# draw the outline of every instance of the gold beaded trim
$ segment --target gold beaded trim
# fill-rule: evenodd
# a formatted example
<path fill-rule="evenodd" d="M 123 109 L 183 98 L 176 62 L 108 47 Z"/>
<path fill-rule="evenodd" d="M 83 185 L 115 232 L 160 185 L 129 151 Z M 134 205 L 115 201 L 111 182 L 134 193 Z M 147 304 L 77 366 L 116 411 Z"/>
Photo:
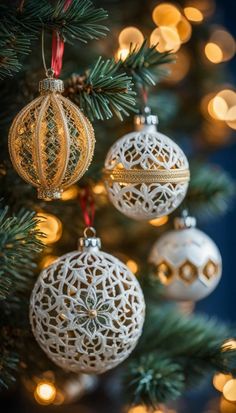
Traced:
<path fill-rule="evenodd" d="M 170 183 L 188 182 L 190 179 L 190 173 L 188 169 L 182 170 L 174 169 L 176 170 L 151 170 L 147 171 L 143 170 L 111 170 L 105 169 L 103 172 L 105 178 L 113 182 L 130 183 L 165 183 L 172 182 Z"/>

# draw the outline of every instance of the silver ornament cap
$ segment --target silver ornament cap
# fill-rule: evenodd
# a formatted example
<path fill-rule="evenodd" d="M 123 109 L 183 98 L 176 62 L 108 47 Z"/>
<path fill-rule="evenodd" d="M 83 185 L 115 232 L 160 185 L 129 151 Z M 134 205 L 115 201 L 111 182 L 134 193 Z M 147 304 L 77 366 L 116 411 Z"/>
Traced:
<path fill-rule="evenodd" d="M 96 232 L 95 228 L 91 227 L 86 227 L 84 231 L 84 237 L 79 238 L 78 245 L 79 250 L 82 251 L 85 249 L 95 249 L 99 250 L 101 247 L 101 239 L 98 237 L 96 237 Z"/>
<path fill-rule="evenodd" d="M 188 215 L 188 214 L 187 210 L 184 210 L 181 216 L 174 219 L 174 227 L 176 230 L 181 229 L 195 228 L 196 226 L 196 218 Z"/>
<path fill-rule="evenodd" d="M 142 130 L 145 126 L 146 127 L 150 128 L 156 131 L 158 123 L 159 123 L 158 116 L 151 113 L 151 109 L 147 106 L 146 106 L 141 114 L 135 115 L 134 120 L 135 130 L 138 131 Z"/>
<path fill-rule="evenodd" d="M 55 93 L 63 93 L 64 91 L 64 82 L 60 79 L 56 79 L 52 77 L 49 77 L 44 79 L 39 82 L 39 92 L 42 94 L 50 92 Z"/>

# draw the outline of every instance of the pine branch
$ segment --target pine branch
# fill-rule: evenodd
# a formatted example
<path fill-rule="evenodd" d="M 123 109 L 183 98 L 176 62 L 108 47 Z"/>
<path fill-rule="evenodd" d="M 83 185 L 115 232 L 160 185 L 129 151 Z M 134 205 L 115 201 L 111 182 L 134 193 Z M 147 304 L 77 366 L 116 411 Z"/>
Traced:
<path fill-rule="evenodd" d="M 8 216 L 8 208 L 4 208 L 0 214 L 0 294 L 1 298 L 5 298 L 8 293 L 13 290 L 24 291 L 28 277 L 32 276 L 35 265 L 33 261 L 37 253 L 41 251 L 42 247 L 42 243 L 38 239 L 39 232 L 36 228 L 37 221 L 35 218 L 35 214 L 32 212 L 28 212 L 22 211 L 14 216 Z"/>
<path fill-rule="evenodd" d="M 96 9 L 90 0 L 81 0 L 73 1 L 65 11 L 64 7 L 65 3 L 64 0 L 59 0 L 52 15 L 52 17 L 49 21 L 45 22 L 47 26 L 51 26 L 59 31 L 65 40 L 75 39 L 87 43 L 88 40 L 97 39 L 105 35 L 108 30 L 105 26 L 101 25 L 99 22 L 107 18 L 107 12 L 101 8 Z"/>
<path fill-rule="evenodd" d="M 184 203 L 190 214 L 192 214 L 197 217 L 205 219 L 226 213 L 229 208 L 236 193 L 235 188 L 236 190 L 235 184 L 231 177 L 223 170 L 217 166 L 199 162 L 191 164 L 191 178 L 188 192 Z"/>
<path fill-rule="evenodd" d="M 172 398 L 178 397 L 189 386 L 198 384 L 207 374 L 215 372 L 222 372 L 228 374 L 236 375 L 236 351 L 229 348 L 222 347 L 226 339 L 230 338 L 234 335 L 229 327 L 221 324 L 215 320 L 200 316 L 185 316 L 176 310 L 176 306 L 164 305 L 163 303 L 161 307 L 150 303 L 147 308 L 146 323 L 145 321 L 144 331 L 137 348 L 133 354 L 133 361 L 128 361 L 128 375 L 125 380 L 125 385 L 130 381 L 134 397 L 133 402 L 143 402 L 150 406 L 156 405 L 161 402 L 165 402 Z M 158 370 L 164 377 L 160 383 L 159 381 Z"/>
<path fill-rule="evenodd" d="M 138 359 L 130 363 L 128 371 L 126 375 L 125 384 L 126 391 L 128 394 L 129 401 L 133 404 L 144 404 L 150 406 L 155 409 L 158 405 L 160 403 L 178 398 L 182 393 L 184 389 L 184 376 L 181 365 L 178 364 L 169 359 L 165 354 L 161 354 L 157 352 L 153 352 L 142 356 Z"/>
<path fill-rule="evenodd" d="M 65 90 L 65 95 L 81 107 L 88 116 L 92 119 L 97 119 L 102 120 L 111 118 L 114 114 L 122 120 L 124 115 L 129 115 L 128 110 L 132 110 L 135 104 L 134 93 L 132 90 L 132 85 L 131 78 L 119 71 L 120 64 L 115 62 L 113 59 L 103 60 L 100 56 L 90 70 L 83 75 L 73 75 L 66 81 Z"/>
<path fill-rule="evenodd" d="M 168 74 L 168 69 L 161 67 L 166 64 L 174 61 L 174 55 L 169 52 L 163 52 L 161 53 L 156 50 L 156 45 L 149 47 L 147 45 L 147 41 L 145 40 L 139 50 L 131 44 L 129 53 L 125 60 L 120 62 L 122 67 L 127 74 L 132 76 L 135 83 L 143 85 L 149 85 L 153 86 L 164 76 Z"/>

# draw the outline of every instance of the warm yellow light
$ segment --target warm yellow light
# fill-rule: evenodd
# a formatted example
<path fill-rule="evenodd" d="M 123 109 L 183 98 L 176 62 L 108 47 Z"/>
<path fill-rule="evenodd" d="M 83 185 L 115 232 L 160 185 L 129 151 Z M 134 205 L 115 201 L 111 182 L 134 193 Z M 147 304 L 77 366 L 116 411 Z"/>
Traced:
<path fill-rule="evenodd" d="M 228 126 L 232 129 L 236 130 L 236 106 L 232 106 L 234 107 L 231 107 L 227 113 L 226 118 L 227 119 L 225 119 Z"/>
<path fill-rule="evenodd" d="M 39 383 L 38 383 L 36 388 L 34 394 L 36 401 L 40 404 L 48 404 L 52 403 L 55 399 L 56 395 L 56 388 L 54 384 L 49 382 L 41 382 Z"/>
<path fill-rule="evenodd" d="M 188 19 L 189 20 L 193 22 L 198 23 L 202 22 L 204 17 L 201 11 L 195 7 L 185 7 L 184 10 L 185 15 Z"/>
<path fill-rule="evenodd" d="M 222 349 L 227 351 L 228 350 L 236 349 L 236 340 L 234 339 L 230 339 L 226 341 L 225 341 L 223 345 L 222 344 Z"/>
<path fill-rule="evenodd" d="M 181 44 L 180 38 L 176 28 L 174 27 L 162 26 L 153 30 L 150 37 L 150 44 L 153 45 L 157 44 L 156 49 L 160 52 L 170 51 L 175 52 L 180 48 Z"/>
<path fill-rule="evenodd" d="M 79 189 L 77 185 L 72 185 L 71 187 L 65 190 L 62 194 L 61 199 L 64 201 L 75 199 L 77 198 L 79 193 Z"/>
<path fill-rule="evenodd" d="M 133 274 L 136 274 L 138 270 L 138 266 L 136 262 L 133 260 L 129 259 L 126 263 L 127 266 Z"/>
<path fill-rule="evenodd" d="M 222 395 L 220 402 L 220 412 L 223 413 L 236 413 L 236 403 L 227 401 Z"/>
<path fill-rule="evenodd" d="M 104 185 L 100 183 L 96 184 L 93 188 L 93 192 L 97 195 L 104 194 L 106 192 L 105 189 Z"/>
<path fill-rule="evenodd" d="M 51 255 L 47 255 L 41 260 L 40 265 L 40 267 L 43 269 L 47 267 L 53 263 L 58 257 L 58 256 Z"/>
<path fill-rule="evenodd" d="M 156 6 L 153 11 L 152 16 L 154 23 L 158 26 L 176 26 L 180 20 L 181 18 L 181 14 L 179 10 L 175 5 L 168 3 L 163 3 L 161 4 Z"/>
<path fill-rule="evenodd" d="M 181 43 L 185 43 L 190 39 L 192 32 L 192 27 L 190 23 L 188 21 L 183 15 L 180 20 L 176 27 Z"/>
<path fill-rule="evenodd" d="M 117 59 L 117 60 L 121 60 L 124 61 L 127 57 L 129 54 L 130 49 L 128 48 L 126 48 L 122 47 L 124 48 L 119 48 L 116 55 Z"/>
<path fill-rule="evenodd" d="M 223 390 L 223 394 L 226 400 L 230 401 L 231 402 L 236 402 L 236 379 L 232 379 L 228 381 L 227 382 L 224 386 Z"/>
<path fill-rule="evenodd" d="M 222 61 L 227 61 L 234 57 L 236 49 L 236 45 L 235 40 L 232 35 L 223 28 L 219 28 L 215 29 L 212 33 L 210 37 L 210 42 L 211 42 L 218 45 L 218 47 L 222 50 L 223 58 L 222 56 Z"/>
<path fill-rule="evenodd" d="M 140 47 L 144 40 L 144 37 L 142 33 L 138 28 L 131 26 L 125 28 L 120 32 L 118 40 L 119 40 L 119 44 L 121 48 L 127 48 L 129 49 L 131 42 L 134 46 L 136 45 Z"/>
<path fill-rule="evenodd" d="M 215 43 L 211 42 L 210 42 L 206 44 L 205 49 L 205 54 L 209 61 L 210 61 L 215 64 L 221 63 L 223 60 L 223 53 L 220 47 L 220 46 Z"/>
<path fill-rule="evenodd" d="M 222 392 L 225 385 L 232 377 L 231 375 L 227 375 L 222 373 L 216 373 L 213 378 L 213 384 L 216 389 L 221 392 Z"/>
<path fill-rule="evenodd" d="M 163 217 L 156 218 L 149 221 L 149 225 L 150 224 L 157 227 L 161 226 L 167 223 L 169 218 L 167 217 L 169 216 L 161 216 Z"/>
<path fill-rule="evenodd" d="M 236 95 L 235 91 L 234 91 L 230 89 L 225 89 L 217 93 L 217 95 L 225 100 L 228 106 L 228 108 L 230 108 L 236 105 Z"/>
<path fill-rule="evenodd" d="M 220 96 L 217 95 L 213 98 L 212 103 L 212 108 L 217 119 L 222 120 L 224 120 L 228 110 L 228 106 L 225 100 Z"/>
<path fill-rule="evenodd" d="M 61 238 L 62 232 L 62 224 L 60 220 L 55 216 L 51 214 L 43 212 L 41 212 L 37 214 L 37 218 L 41 221 L 36 225 L 38 230 L 46 235 L 46 238 L 42 237 L 39 238 L 46 244 L 51 244 L 56 242 Z"/>

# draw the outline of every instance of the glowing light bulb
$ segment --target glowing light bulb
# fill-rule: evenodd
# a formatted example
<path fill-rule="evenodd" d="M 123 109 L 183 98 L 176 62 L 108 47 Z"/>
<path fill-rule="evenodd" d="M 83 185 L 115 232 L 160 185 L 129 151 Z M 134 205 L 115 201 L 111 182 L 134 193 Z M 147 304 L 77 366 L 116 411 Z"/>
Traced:
<path fill-rule="evenodd" d="M 228 381 L 227 382 L 223 388 L 223 394 L 226 400 L 233 402 L 236 402 L 236 379 L 232 379 Z"/>
<path fill-rule="evenodd" d="M 38 383 L 36 388 L 34 394 L 36 401 L 40 404 L 51 404 L 55 400 L 56 394 L 56 388 L 54 384 L 50 382 L 42 382 Z"/>
<path fill-rule="evenodd" d="M 222 373 L 216 373 L 213 378 L 213 384 L 216 389 L 217 390 L 221 392 L 222 392 L 225 385 L 232 377 L 231 375 L 227 375 Z"/>
<path fill-rule="evenodd" d="M 127 48 L 129 49 L 131 43 L 134 45 L 141 46 L 144 40 L 144 37 L 142 33 L 138 28 L 132 26 L 124 28 L 121 32 L 120 32 L 118 40 L 119 40 L 119 44 L 121 48 Z"/>
<path fill-rule="evenodd" d="M 192 26 L 184 16 L 182 16 L 180 21 L 179 22 L 176 27 L 181 43 L 185 43 L 191 38 L 192 30 Z"/>
<path fill-rule="evenodd" d="M 167 217 L 169 216 L 161 216 L 163 217 L 156 218 L 149 221 L 149 225 L 150 224 L 157 227 L 161 226 L 167 223 L 169 218 Z"/>
<path fill-rule="evenodd" d="M 228 106 L 225 100 L 220 96 L 217 96 L 217 95 L 213 98 L 212 103 L 212 108 L 217 119 L 222 120 L 224 120 L 228 110 Z"/>
<path fill-rule="evenodd" d="M 223 53 L 220 47 L 220 46 L 215 43 L 211 42 L 210 42 L 206 44 L 205 49 L 205 54 L 209 61 L 215 64 L 221 63 L 223 60 Z"/>
<path fill-rule="evenodd" d="M 185 7 L 184 9 L 184 13 L 188 20 L 189 20 L 195 23 L 199 23 L 203 21 L 204 17 L 201 11 L 195 7 Z"/>
<path fill-rule="evenodd" d="M 181 18 L 181 14 L 179 10 L 175 5 L 168 3 L 163 3 L 161 4 L 156 6 L 153 11 L 152 16 L 154 23 L 158 26 L 176 26 L 180 20 Z"/>
<path fill-rule="evenodd" d="M 129 55 L 130 49 L 128 48 L 122 47 L 124 48 L 119 48 L 116 55 L 117 59 L 117 60 L 121 60 L 124 61 L 127 57 Z"/>
<path fill-rule="evenodd" d="M 61 238 L 62 232 L 62 224 L 60 220 L 55 216 L 51 214 L 43 212 L 39 212 L 36 216 L 40 221 L 37 225 L 37 229 L 44 234 L 45 234 L 46 238 L 44 237 L 39 237 L 46 245 L 55 243 L 56 242 Z"/>
<path fill-rule="evenodd" d="M 234 57 L 236 49 L 236 45 L 235 40 L 232 35 L 223 28 L 219 26 L 219 28 L 214 29 L 210 37 L 209 41 L 215 44 L 221 49 L 222 53 L 222 61 L 224 62 L 229 60 Z"/>
<path fill-rule="evenodd" d="M 126 264 L 133 274 L 136 274 L 138 270 L 138 266 L 136 262 L 134 260 L 130 259 L 126 262 Z"/>

